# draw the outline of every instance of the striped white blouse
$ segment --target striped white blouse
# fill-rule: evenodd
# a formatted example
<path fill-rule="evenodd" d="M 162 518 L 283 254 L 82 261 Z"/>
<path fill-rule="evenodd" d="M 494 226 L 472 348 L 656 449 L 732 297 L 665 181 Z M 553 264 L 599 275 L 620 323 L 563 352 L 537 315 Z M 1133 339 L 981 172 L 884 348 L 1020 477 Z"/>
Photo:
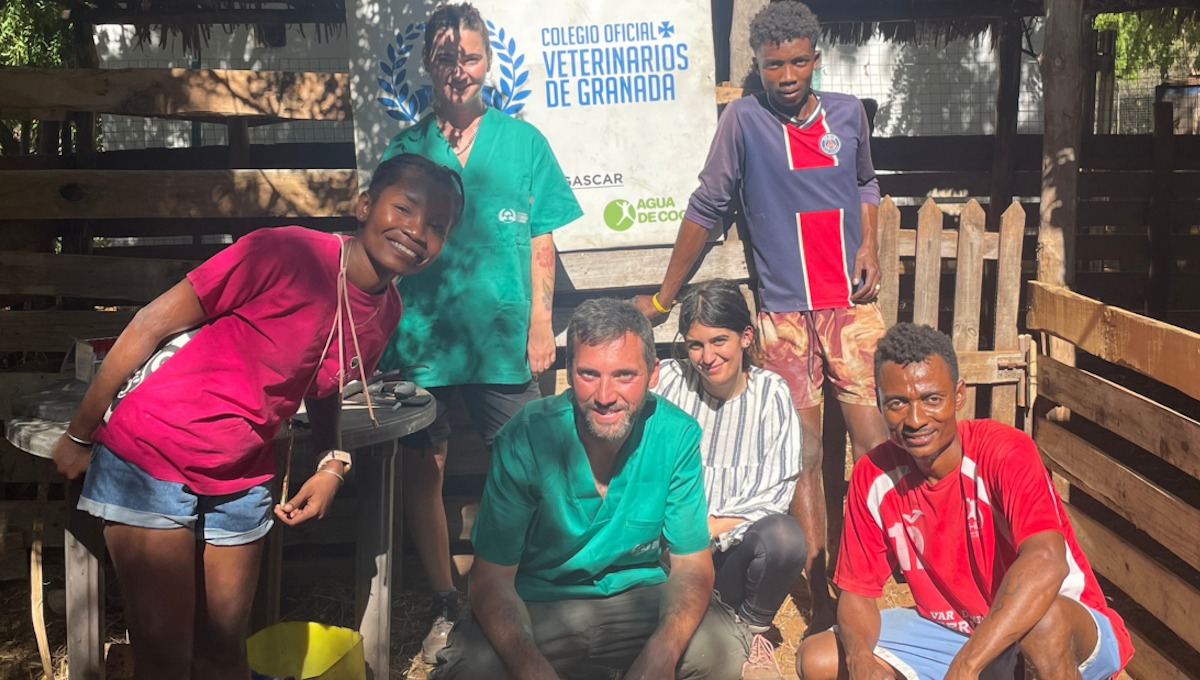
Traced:
<path fill-rule="evenodd" d="M 702 429 L 701 451 L 703 459 L 705 488 L 709 515 L 743 517 L 748 520 L 717 539 L 723 551 L 735 545 L 753 522 L 774 513 L 786 513 L 794 492 L 796 479 L 801 471 L 801 427 L 786 381 L 776 373 L 751 366 L 745 391 L 731 400 L 723 401 L 708 395 L 701 386 L 701 376 L 685 361 L 662 361 L 659 381 L 653 392 L 672 402 L 696 419 Z"/>

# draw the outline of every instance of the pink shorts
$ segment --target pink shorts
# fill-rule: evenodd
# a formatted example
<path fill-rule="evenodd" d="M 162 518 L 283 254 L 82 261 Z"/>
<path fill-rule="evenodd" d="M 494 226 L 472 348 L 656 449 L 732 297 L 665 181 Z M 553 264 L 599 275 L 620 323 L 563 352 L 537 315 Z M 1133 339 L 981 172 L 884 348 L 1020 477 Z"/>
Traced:
<path fill-rule="evenodd" d="M 766 357 L 765 368 L 783 376 L 788 383 L 796 410 L 819 406 L 822 402 L 822 385 L 827 377 L 835 388 L 838 400 L 848 404 L 874 406 L 877 402 L 874 375 L 874 354 L 878 340 L 886 333 L 883 318 L 876 302 L 847 308 L 829 309 L 806 312 L 759 312 L 758 327 Z"/>

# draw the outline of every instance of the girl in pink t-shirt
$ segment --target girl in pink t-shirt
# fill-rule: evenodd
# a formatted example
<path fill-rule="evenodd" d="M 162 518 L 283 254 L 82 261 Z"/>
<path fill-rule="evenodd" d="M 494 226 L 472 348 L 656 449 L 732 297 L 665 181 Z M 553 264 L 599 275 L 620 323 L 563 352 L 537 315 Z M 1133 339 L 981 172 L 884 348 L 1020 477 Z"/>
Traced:
<path fill-rule="evenodd" d="M 339 450 L 340 384 L 372 373 L 402 310 L 394 279 L 424 270 L 440 253 L 449 231 L 462 217 L 463 187 L 456 173 L 411 153 L 382 162 L 355 207 L 360 230 L 349 238 L 298 227 L 256 230 L 198 267 L 186 279 L 140 310 L 110 351 L 53 454 L 59 470 L 72 479 L 88 470 L 78 508 L 105 520 L 104 536 L 123 587 L 137 678 L 250 678 L 245 645 L 264 536 L 273 524 L 270 482 L 275 468 L 270 444 L 282 424 L 306 401 L 317 451 L 325 451 L 317 470 L 285 505 L 274 505 L 274 516 L 290 526 L 325 514 L 349 467 L 349 454 Z"/>

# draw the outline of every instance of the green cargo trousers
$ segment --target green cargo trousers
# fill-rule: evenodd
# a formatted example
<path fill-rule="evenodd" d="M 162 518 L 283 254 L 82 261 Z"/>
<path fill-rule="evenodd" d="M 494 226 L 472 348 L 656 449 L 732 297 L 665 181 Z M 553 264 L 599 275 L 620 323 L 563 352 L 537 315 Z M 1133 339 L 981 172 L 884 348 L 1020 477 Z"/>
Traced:
<path fill-rule="evenodd" d="M 664 585 L 632 589 L 612 597 L 550 602 L 526 602 L 537 647 L 561 676 L 568 677 L 586 667 L 627 671 L 658 626 Z M 752 636 L 747 627 L 736 619 L 733 610 L 721 603 L 715 592 L 708 609 L 679 662 L 676 673 L 678 680 L 737 680 L 747 659 Z M 471 612 L 465 612 L 449 634 L 446 647 L 438 653 L 438 664 L 429 676 L 431 680 L 473 680 L 512 677 Z"/>

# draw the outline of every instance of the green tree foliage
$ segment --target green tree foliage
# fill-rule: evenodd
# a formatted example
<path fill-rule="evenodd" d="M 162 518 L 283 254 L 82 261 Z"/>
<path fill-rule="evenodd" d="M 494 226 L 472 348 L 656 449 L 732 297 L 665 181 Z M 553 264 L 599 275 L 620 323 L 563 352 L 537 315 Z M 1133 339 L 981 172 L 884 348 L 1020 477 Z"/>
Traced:
<path fill-rule="evenodd" d="M 0 65 L 9 66 L 56 67 L 74 66 L 74 59 L 70 20 L 62 18 L 62 6 L 52 0 L 0 0 Z"/>
<path fill-rule="evenodd" d="M 1116 46 L 1116 73 L 1119 78 L 1134 78 L 1141 72 L 1152 70 L 1165 77 L 1183 72 L 1195 74 L 1200 71 L 1200 22 L 1193 20 L 1191 11 L 1175 9 L 1115 14 L 1098 14 L 1094 23 L 1096 30 L 1113 30 L 1117 31 Z"/>

